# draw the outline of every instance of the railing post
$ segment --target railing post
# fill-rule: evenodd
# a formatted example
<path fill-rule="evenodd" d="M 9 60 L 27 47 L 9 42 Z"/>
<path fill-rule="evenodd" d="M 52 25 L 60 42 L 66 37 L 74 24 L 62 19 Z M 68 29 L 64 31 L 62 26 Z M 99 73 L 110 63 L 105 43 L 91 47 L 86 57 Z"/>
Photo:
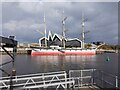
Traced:
<path fill-rule="evenodd" d="M 102 88 L 104 88 L 103 85 L 103 73 L 100 69 L 101 77 L 101 82 L 102 86 L 101 84 Z"/>
<path fill-rule="evenodd" d="M 71 71 L 69 71 L 68 78 L 71 78 L 71 74 L 70 76 Z M 69 85 L 69 89 L 71 87 L 70 83 Z"/>
<path fill-rule="evenodd" d="M 65 82 L 68 82 L 67 81 L 67 75 L 65 71 Z M 67 83 L 65 85 L 66 90 L 67 88 Z"/>
<path fill-rule="evenodd" d="M 92 70 L 91 74 L 92 72 L 91 77 L 91 82 L 93 86 L 94 82 L 94 69 L 92 69 Z"/>
<path fill-rule="evenodd" d="M 80 77 L 77 78 L 78 82 L 78 88 L 82 85 L 80 84 L 81 82 L 81 77 L 79 78 Z"/>
<path fill-rule="evenodd" d="M 81 71 L 81 75 L 80 79 L 81 83 L 80 85 L 82 88 L 82 69 Z"/>
<path fill-rule="evenodd" d="M 116 76 L 116 90 L 118 87 L 118 76 Z"/>
<path fill-rule="evenodd" d="M 13 90 L 13 83 L 12 78 L 14 77 L 10 76 L 10 86 L 9 90 Z"/>
<path fill-rule="evenodd" d="M 45 82 L 44 73 L 42 74 L 43 84 L 45 87 Z M 46 87 L 43 88 L 46 89 Z"/>

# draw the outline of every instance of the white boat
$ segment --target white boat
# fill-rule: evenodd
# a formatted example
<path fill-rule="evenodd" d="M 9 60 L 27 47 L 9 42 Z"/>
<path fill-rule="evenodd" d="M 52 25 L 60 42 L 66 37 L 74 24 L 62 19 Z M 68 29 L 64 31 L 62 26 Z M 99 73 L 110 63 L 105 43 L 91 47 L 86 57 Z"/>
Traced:
<path fill-rule="evenodd" d="M 63 32 L 62 30 L 62 36 L 61 40 L 62 44 L 62 47 L 58 45 L 58 47 L 56 46 L 58 48 L 53 48 L 49 46 L 48 48 L 47 46 L 47 42 L 48 38 L 52 37 L 51 38 L 53 37 L 51 36 L 47 38 L 46 35 L 46 27 L 45 18 L 45 14 L 44 16 L 44 20 L 45 28 L 44 37 L 45 35 L 44 40 L 44 47 L 41 47 L 41 43 L 39 48 L 36 47 L 32 48 L 31 56 L 32 55 L 95 55 L 96 53 L 96 49 L 88 49 L 84 48 L 84 33 L 85 35 L 84 28 L 84 18 L 82 15 L 82 39 L 83 39 L 81 43 L 81 47 L 79 49 L 77 48 L 73 48 L 73 47 L 68 49 L 67 47 L 66 49 L 66 47 L 65 38 L 66 40 L 65 35 L 65 20 L 68 18 L 64 17 L 66 18 L 63 17 L 62 22 L 62 28 Z M 76 40 L 80 41 L 81 40 L 76 39 Z M 55 36 L 56 35 L 52 36 L 55 37 Z"/>
<path fill-rule="evenodd" d="M 33 49 L 32 50 L 31 55 L 95 55 L 96 53 L 96 49 L 41 49 L 37 48 L 39 49 L 35 48 Z"/>

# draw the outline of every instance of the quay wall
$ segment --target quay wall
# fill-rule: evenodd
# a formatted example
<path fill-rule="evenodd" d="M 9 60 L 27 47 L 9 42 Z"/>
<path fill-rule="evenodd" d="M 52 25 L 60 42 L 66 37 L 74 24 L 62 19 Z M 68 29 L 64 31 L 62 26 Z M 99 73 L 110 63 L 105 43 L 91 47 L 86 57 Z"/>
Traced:
<path fill-rule="evenodd" d="M 28 48 L 17 48 L 17 54 L 31 54 L 32 49 Z M 117 53 L 119 52 L 105 50 L 97 50 L 96 53 L 97 54 L 110 53 Z M 4 50 L 0 50 L 0 54 L 4 54 L 2 55 L 7 54 Z M 9 49 L 11 50 L 6 50 L 10 53 L 13 53 L 13 50 Z"/>
<path fill-rule="evenodd" d="M 26 48 L 17 48 L 17 54 L 31 54 L 31 51 L 33 51 L 29 48 L 30 49 Z M 2 51 L 1 49 L 0 54 L 4 54 L 2 55 L 7 54 L 3 49 Z M 10 53 L 13 53 L 13 50 L 12 49 L 8 50 L 10 49 L 6 50 Z"/>

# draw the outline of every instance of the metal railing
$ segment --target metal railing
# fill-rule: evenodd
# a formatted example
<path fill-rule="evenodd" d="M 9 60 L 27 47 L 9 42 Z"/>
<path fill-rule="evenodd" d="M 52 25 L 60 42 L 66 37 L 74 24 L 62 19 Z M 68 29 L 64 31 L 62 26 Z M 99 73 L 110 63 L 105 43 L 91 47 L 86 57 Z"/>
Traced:
<path fill-rule="evenodd" d="M 16 90 L 25 89 L 44 88 L 46 89 L 48 88 L 52 88 L 56 89 L 63 88 L 61 89 L 73 88 L 87 86 L 98 86 L 100 88 L 109 88 L 120 89 L 120 87 L 118 87 L 118 79 L 119 81 L 118 77 L 111 74 L 109 74 L 103 71 L 94 69 L 85 69 L 83 70 L 70 70 L 69 73 L 69 77 L 68 79 L 66 71 L 53 72 L 47 73 L 42 73 L 34 74 L 24 75 L 9 77 L 4 77 L 0 78 L 0 89 L 10 89 L 10 87 L 11 87 Z M 12 82 L 11 82 L 11 78 L 12 78 Z M 9 83 L 13 83 L 11 84 Z M 10 86 L 11 85 L 13 86 Z"/>
<path fill-rule="evenodd" d="M 73 79 L 75 82 L 74 87 L 81 87 L 87 85 L 93 85 L 94 84 L 93 73 L 96 69 L 86 69 L 84 70 L 70 70 L 69 73 L 69 77 Z"/>
<path fill-rule="evenodd" d="M 120 89 L 120 87 L 118 87 L 118 80 L 120 80 L 118 77 L 118 76 L 110 74 L 111 73 L 107 73 L 105 72 L 100 70 L 96 70 L 94 73 L 94 77 L 93 77 L 95 82 L 97 83 L 95 84 L 101 88 L 109 88 Z"/>
<path fill-rule="evenodd" d="M 70 79 L 72 78 L 67 78 L 67 75 L 65 71 L 60 71 L 58 72 L 43 73 L 37 74 L 24 75 L 16 76 L 12 77 L 12 84 L 13 82 L 12 87 L 14 89 L 18 89 L 16 90 L 25 89 L 40 88 L 50 88 L 48 87 L 57 88 L 55 89 L 61 88 L 65 89 L 68 88 L 68 85 L 72 85 L 70 86 L 74 85 L 74 80 Z M 0 89 L 9 89 L 10 87 L 10 77 L 4 77 L 0 78 Z"/>
<path fill-rule="evenodd" d="M 113 75 L 100 70 L 92 69 L 86 69 L 82 70 L 70 70 L 69 72 L 69 76 L 71 79 L 72 77 L 75 82 L 74 87 L 78 87 L 87 86 L 85 85 L 90 86 L 88 85 L 93 86 L 94 85 L 99 87 L 100 88 L 109 88 L 120 89 L 120 87 L 118 87 L 118 80 L 120 80 L 118 77 L 118 76 Z"/>

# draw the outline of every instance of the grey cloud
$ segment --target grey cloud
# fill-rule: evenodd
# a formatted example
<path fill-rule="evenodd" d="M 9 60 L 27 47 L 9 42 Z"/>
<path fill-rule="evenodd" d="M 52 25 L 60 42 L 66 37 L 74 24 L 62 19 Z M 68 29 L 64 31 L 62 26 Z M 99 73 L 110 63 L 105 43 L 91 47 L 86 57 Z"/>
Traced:
<path fill-rule="evenodd" d="M 67 33 L 67 37 L 80 37 L 81 29 L 81 22 L 82 12 L 84 11 L 85 18 L 87 18 L 87 20 L 85 23 L 85 31 L 90 30 L 90 33 L 86 35 L 86 37 L 90 37 L 92 39 L 86 40 L 88 42 L 95 41 L 99 40 L 104 41 L 107 43 L 116 44 L 117 40 L 117 32 L 118 32 L 117 28 L 118 16 L 117 3 L 115 2 L 110 2 L 106 3 L 104 2 L 100 3 L 94 2 L 71 2 L 73 3 L 67 2 L 46 2 L 44 8 L 42 4 L 29 2 L 27 3 L 23 3 L 25 2 L 20 3 L 16 2 L 18 3 L 4 3 L 3 6 L 3 18 L 3 26 L 11 21 L 15 21 L 19 24 L 16 25 L 18 25 L 15 32 L 8 30 L 11 28 L 3 28 L 3 35 L 8 35 L 12 33 L 14 33 L 18 38 L 20 41 L 37 42 L 39 37 L 43 37 L 39 33 L 33 30 L 34 29 L 40 29 L 43 33 L 44 29 L 44 26 L 41 27 L 41 24 L 43 24 L 43 19 L 44 9 L 46 16 L 47 32 L 50 30 L 53 32 L 61 34 L 62 30 L 61 24 L 62 16 L 62 11 L 64 8 L 64 16 L 66 16 L 68 17 L 66 21 L 66 27 L 69 31 Z M 20 32 L 19 30 L 23 30 L 25 32 Z M 20 37 L 22 37 L 21 41 L 20 38 Z M 23 20 L 24 22 L 24 23 L 22 22 Z M 107 33 L 107 34 L 105 33 L 106 31 Z M 19 35 L 18 33 L 19 31 Z"/>

